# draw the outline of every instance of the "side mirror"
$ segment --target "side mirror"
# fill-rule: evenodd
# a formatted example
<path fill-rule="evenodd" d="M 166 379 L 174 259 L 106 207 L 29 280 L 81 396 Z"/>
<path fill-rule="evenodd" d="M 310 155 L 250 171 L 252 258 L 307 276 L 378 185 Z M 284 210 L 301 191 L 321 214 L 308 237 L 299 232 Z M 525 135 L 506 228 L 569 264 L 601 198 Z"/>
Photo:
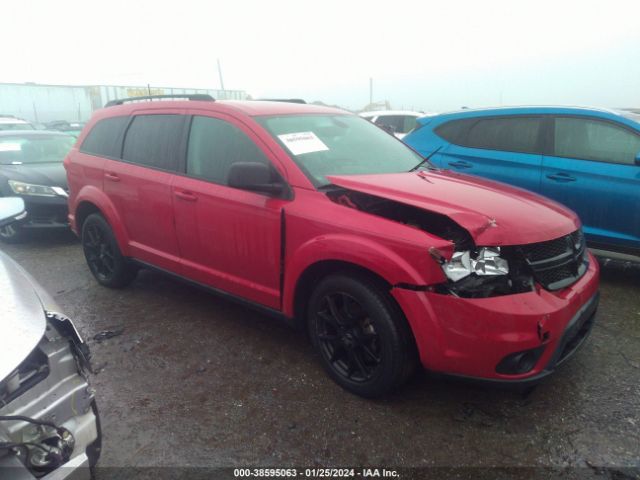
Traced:
<path fill-rule="evenodd" d="M 262 163 L 254 162 L 236 162 L 231 165 L 228 173 L 227 180 L 228 186 L 241 189 L 272 194 L 279 194 L 283 192 L 285 186 L 281 183 L 272 183 L 272 171 L 270 167 Z"/>
<path fill-rule="evenodd" d="M 4 197 L 0 199 L 0 228 L 19 220 L 25 216 L 25 204 L 23 198 L 13 197 Z"/>
<path fill-rule="evenodd" d="M 640 166 L 640 151 L 635 157 L 635 164 Z"/>

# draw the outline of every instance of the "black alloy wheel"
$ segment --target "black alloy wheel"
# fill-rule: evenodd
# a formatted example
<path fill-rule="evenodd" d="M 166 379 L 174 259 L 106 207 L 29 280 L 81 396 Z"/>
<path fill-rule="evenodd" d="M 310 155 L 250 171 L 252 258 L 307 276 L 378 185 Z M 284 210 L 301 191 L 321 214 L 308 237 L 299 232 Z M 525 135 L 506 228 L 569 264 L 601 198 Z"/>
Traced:
<path fill-rule="evenodd" d="M 352 296 L 345 292 L 333 292 L 325 295 L 320 302 L 320 309 L 316 312 L 317 318 L 317 335 L 322 355 L 330 362 L 334 369 L 347 379 L 356 382 L 365 382 L 373 378 L 381 362 L 381 347 L 379 337 L 367 313 L 359 302 Z"/>
<path fill-rule="evenodd" d="M 98 224 L 91 224 L 83 231 L 83 245 L 87 261 L 91 270 L 98 279 L 104 281 L 112 277 L 115 271 L 115 257 L 112 246 L 106 238 L 104 230 Z"/>
<path fill-rule="evenodd" d="M 376 397 L 387 393 L 405 382 L 415 370 L 416 362 L 415 342 L 403 314 L 384 286 L 363 275 L 346 273 L 330 275 L 322 280 L 311 295 L 308 306 L 307 323 L 310 338 L 328 374 L 341 386 L 351 392 L 364 397 Z"/>
<path fill-rule="evenodd" d="M 123 288 L 136 278 L 137 270 L 121 252 L 111 228 L 105 219 L 99 214 L 92 214 L 85 221 L 82 227 L 82 245 L 87 263 L 96 280 L 102 285 L 114 288 Z"/>

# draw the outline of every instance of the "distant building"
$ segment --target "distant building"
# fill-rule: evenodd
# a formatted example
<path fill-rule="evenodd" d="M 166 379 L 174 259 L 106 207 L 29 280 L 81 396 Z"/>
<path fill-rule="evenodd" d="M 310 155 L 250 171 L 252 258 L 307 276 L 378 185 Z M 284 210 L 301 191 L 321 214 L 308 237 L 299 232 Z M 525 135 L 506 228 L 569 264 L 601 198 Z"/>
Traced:
<path fill-rule="evenodd" d="M 49 85 L 30 83 L 18 84 L 12 83 L 0 83 L 0 115 L 13 115 L 33 122 L 40 123 L 58 120 L 77 121 L 87 121 L 94 110 L 101 108 L 109 101 L 114 99 L 148 95 L 188 94 L 208 94 L 217 99 L 225 99 L 242 100 L 247 98 L 247 92 L 239 90 L 193 89 L 185 88 L 134 86 L 108 86 L 104 85 L 82 86 Z"/>

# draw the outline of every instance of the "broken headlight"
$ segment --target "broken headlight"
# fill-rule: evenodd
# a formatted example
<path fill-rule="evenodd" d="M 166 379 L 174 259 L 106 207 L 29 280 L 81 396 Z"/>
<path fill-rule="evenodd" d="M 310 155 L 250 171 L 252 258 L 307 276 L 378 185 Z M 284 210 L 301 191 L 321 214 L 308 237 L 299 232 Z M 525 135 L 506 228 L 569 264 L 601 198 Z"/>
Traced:
<path fill-rule="evenodd" d="M 509 266 L 508 261 L 500 257 L 500 247 L 481 247 L 475 255 L 468 251 L 454 252 L 451 259 L 441 263 L 442 269 L 449 280 L 456 282 L 474 274 L 478 276 L 497 276 L 509 274 Z"/>

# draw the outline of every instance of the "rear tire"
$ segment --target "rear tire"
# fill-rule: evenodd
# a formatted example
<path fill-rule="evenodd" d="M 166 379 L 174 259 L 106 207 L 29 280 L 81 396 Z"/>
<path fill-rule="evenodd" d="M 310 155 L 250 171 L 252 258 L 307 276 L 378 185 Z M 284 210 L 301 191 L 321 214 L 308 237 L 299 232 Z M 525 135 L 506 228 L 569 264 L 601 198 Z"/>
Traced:
<path fill-rule="evenodd" d="M 385 289 L 365 276 L 345 274 L 333 274 L 322 280 L 311 295 L 307 315 L 307 324 L 310 338 L 321 359 L 324 368 L 334 381 L 347 390 L 357 395 L 370 398 L 381 396 L 402 385 L 415 370 L 416 360 L 414 340 L 403 314 Z"/>
<path fill-rule="evenodd" d="M 137 270 L 121 252 L 112 229 L 102 215 L 95 213 L 88 216 L 82 226 L 82 244 L 85 258 L 90 269 L 95 278 L 101 285 L 112 288 L 122 288 L 130 284 L 136 278 Z"/>
<path fill-rule="evenodd" d="M 13 244 L 22 243 L 26 239 L 27 233 L 22 227 L 15 223 L 14 223 L 0 227 L 0 240 L 7 244 Z"/>

